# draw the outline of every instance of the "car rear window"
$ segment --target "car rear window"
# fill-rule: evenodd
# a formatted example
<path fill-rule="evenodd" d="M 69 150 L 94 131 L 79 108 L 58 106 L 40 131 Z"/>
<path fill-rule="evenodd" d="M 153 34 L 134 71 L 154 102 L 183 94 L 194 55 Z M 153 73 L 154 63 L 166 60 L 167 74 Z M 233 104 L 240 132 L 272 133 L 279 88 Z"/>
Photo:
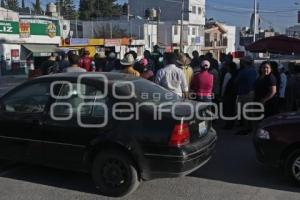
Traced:
<path fill-rule="evenodd" d="M 167 102 L 174 102 L 182 99 L 183 98 L 173 92 L 169 91 L 162 87 L 156 84 L 146 80 L 140 79 L 138 80 L 134 80 L 133 83 L 135 87 L 135 91 L 136 99 L 141 102 L 146 102 L 153 103 L 157 104 Z"/>

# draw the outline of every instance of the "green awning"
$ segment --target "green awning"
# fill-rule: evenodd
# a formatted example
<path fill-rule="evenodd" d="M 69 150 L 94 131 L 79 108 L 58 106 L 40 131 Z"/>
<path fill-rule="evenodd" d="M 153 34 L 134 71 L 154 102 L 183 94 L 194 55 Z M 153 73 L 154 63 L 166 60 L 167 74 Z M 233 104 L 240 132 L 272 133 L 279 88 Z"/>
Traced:
<path fill-rule="evenodd" d="M 49 56 L 52 54 L 50 53 L 56 52 L 57 46 L 53 45 L 49 45 L 35 44 L 23 44 L 23 48 L 24 46 L 25 48 L 33 53 L 33 56 L 38 57 L 45 56 Z"/>

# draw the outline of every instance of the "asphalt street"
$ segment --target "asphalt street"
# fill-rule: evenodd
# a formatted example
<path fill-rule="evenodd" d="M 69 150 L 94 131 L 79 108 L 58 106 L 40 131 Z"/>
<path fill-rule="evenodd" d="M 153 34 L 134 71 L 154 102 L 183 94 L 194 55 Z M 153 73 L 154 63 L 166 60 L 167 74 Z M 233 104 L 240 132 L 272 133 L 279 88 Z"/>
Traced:
<path fill-rule="evenodd" d="M 283 175 L 280 169 L 273 168 L 262 165 L 256 160 L 251 136 L 235 136 L 232 131 L 226 131 L 218 130 L 219 137 L 215 153 L 209 163 L 192 174 L 186 177 L 173 179 L 161 179 L 142 183 L 137 191 L 131 195 L 121 199 L 136 200 L 144 200 L 148 199 L 163 200 L 184 200 L 266 200 L 300 200 L 300 187 L 288 182 Z M 63 199 L 82 200 L 98 200 L 111 199 L 97 194 L 90 177 L 86 174 L 66 171 L 26 164 L 0 161 L 0 200 L 59 200 Z M 219 123 L 214 127 L 220 127 Z"/>

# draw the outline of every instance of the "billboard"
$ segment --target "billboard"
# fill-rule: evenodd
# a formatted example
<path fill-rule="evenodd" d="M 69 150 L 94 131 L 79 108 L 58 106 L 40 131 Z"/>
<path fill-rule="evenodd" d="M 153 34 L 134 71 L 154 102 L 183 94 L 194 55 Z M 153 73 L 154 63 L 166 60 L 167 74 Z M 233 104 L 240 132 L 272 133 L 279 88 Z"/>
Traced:
<path fill-rule="evenodd" d="M 20 19 L 20 21 L 1 21 L 0 19 L 0 34 L 16 34 L 20 35 L 20 38 L 24 38 L 24 37 L 28 38 L 32 36 L 33 35 L 44 36 L 48 36 L 52 38 L 56 36 L 60 36 L 60 28 L 58 20 L 44 20 L 24 19 Z"/>

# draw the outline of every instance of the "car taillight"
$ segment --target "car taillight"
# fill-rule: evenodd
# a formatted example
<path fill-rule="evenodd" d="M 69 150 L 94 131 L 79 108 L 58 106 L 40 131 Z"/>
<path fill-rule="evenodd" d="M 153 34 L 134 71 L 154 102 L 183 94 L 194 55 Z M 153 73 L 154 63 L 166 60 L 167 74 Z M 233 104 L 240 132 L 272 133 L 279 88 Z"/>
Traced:
<path fill-rule="evenodd" d="M 173 129 L 171 137 L 169 143 L 170 146 L 175 146 L 179 147 L 183 145 L 188 143 L 190 138 L 190 133 L 189 128 L 187 123 L 181 123 L 183 124 L 179 124 L 175 125 L 174 129 Z"/>

